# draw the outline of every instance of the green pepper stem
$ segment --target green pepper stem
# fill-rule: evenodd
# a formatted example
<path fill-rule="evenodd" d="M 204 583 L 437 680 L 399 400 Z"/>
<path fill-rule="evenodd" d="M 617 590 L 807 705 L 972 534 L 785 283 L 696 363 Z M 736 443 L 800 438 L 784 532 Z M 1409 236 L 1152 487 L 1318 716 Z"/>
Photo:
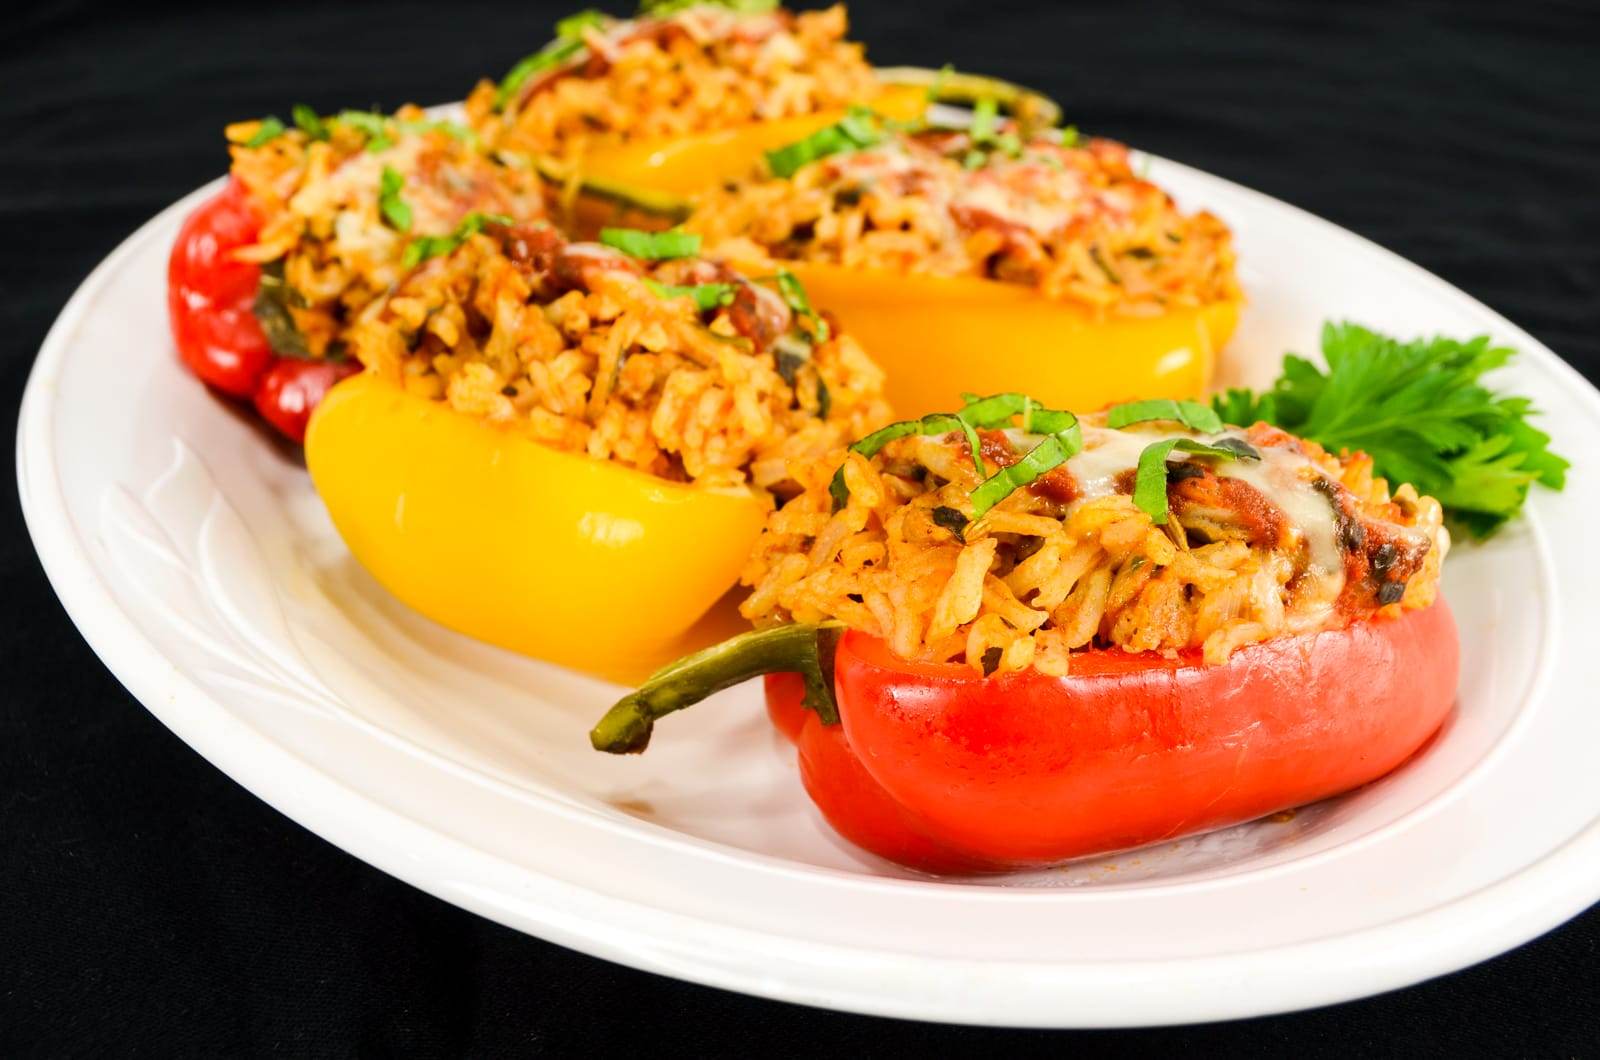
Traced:
<path fill-rule="evenodd" d="M 818 625 L 793 624 L 745 633 L 675 661 L 652 675 L 636 690 L 617 702 L 590 732 L 591 744 L 597 750 L 615 754 L 643 752 L 648 745 L 656 720 L 722 690 L 763 674 L 791 672 L 800 673 L 806 684 L 805 703 L 827 724 L 837 723 L 838 716 L 832 688 L 833 651 L 842 628 L 837 622 Z"/>

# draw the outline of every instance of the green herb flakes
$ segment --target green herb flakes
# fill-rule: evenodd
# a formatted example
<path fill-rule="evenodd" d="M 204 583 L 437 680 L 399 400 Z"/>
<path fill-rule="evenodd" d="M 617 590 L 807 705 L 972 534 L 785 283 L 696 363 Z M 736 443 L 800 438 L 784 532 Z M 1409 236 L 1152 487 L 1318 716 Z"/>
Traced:
<path fill-rule="evenodd" d="M 693 299 L 699 311 L 703 313 L 732 303 L 737 290 L 737 285 L 730 283 L 710 283 L 694 285 L 667 285 L 648 278 L 644 281 L 647 287 L 663 299 L 689 297 Z"/>
<path fill-rule="evenodd" d="M 834 124 L 823 128 L 800 140 L 767 152 L 766 159 L 773 176 L 786 179 L 811 162 L 838 153 L 874 146 L 885 139 L 884 127 L 878 116 L 867 108 L 857 106 L 852 108 L 845 118 Z"/>
<path fill-rule="evenodd" d="M 1136 423 L 1161 420 L 1176 421 L 1191 429 L 1206 433 L 1216 433 L 1223 429 L 1223 421 L 1213 409 L 1201 402 L 1189 400 L 1153 399 L 1113 405 L 1107 411 L 1107 425 L 1116 430 Z"/>
<path fill-rule="evenodd" d="M 673 230 L 658 232 L 648 232 L 636 229 L 616 228 L 602 228 L 600 242 L 635 258 L 646 260 L 664 260 L 697 256 L 701 246 L 701 237 L 697 234 Z"/>
<path fill-rule="evenodd" d="M 1156 524 L 1166 524 L 1169 518 L 1167 490 L 1168 457 L 1174 450 L 1227 461 L 1242 459 L 1260 459 L 1259 453 L 1238 439 L 1224 439 L 1215 444 L 1207 444 L 1184 438 L 1171 438 L 1151 443 L 1142 450 L 1138 462 L 1133 499 L 1136 505 L 1148 514 Z M 1228 442 L 1238 442 L 1229 446 Z"/>
<path fill-rule="evenodd" d="M 413 213 L 410 205 L 400 197 L 404 186 L 404 177 L 400 172 L 389 166 L 385 166 L 382 170 L 379 201 L 380 212 L 387 223 L 397 231 L 406 232 L 410 230 L 413 220 Z"/>
<path fill-rule="evenodd" d="M 247 148 L 255 148 L 260 147 L 282 135 L 287 130 L 282 121 L 275 116 L 269 116 L 260 122 L 257 131 L 243 144 Z"/>

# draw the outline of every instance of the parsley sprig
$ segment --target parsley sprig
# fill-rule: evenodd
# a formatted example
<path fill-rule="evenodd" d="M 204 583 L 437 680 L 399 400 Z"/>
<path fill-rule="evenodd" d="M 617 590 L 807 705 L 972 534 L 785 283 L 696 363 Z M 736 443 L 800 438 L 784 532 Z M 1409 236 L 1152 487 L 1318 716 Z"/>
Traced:
<path fill-rule="evenodd" d="M 1287 355 L 1279 379 L 1265 392 L 1231 389 L 1213 400 L 1220 418 L 1239 425 L 1264 420 L 1334 451 L 1363 449 L 1373 458 L 1376 473 L 1396 484 L 1409 481 L 1420 493 L 1437 497 L 1453 520 L 1480 538 L 1491 534 L 1520 510 L 1533 482 L 1561 490 L 1569 462 L 1549 449 L 1550 437 L 1528 421 L 1536 411 L 1529 399 L 1492 390 L 1479 380 L 1486 373 L 1507 363 L 1515 352 L 1482 336 L 1464 342 L 1442 337 L 1404 342 L 1351 323 L 1328 323 L 1322 332 L 1322 351 L 1328 365 L 1326 373 L 1302 356 Z"/>

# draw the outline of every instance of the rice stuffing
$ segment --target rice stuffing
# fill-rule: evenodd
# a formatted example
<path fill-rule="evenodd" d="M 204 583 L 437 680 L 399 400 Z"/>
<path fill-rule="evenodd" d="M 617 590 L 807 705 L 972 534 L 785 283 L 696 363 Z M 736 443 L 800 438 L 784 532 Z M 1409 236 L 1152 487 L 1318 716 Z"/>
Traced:
<path fill-rule="evenodd" d="M 1134 173 L 1127 146 L 1099 138 L 1079 143 L 1075 132 L 1042 135 L 1026 143 L 1005 132 L 1003 150 L 961 131 L 894 132 L 883 126 L 879 143 L 813 160 L 785 179 L 752 179 L 703 196 L 686 228 L 704 234 L 715 253 L 737 261 L 792 260 L 912 274 L 979 277 L 1034 288 L 1052 299 L 1078 305 L 1095 315 L 1146 316 L 1240 298 L 1231 233 L 1209 212 L 1184 213 L 1164 190 Z"/>
<path fill-rule="evenodd" d="M 889 419 L 880 370 L 851 338 L 815 315 L 797 313 L 773 287 L 751 281 L 723 265 L 692 257 L 646 262 L 599 243 L 569 242 L 546 225 L 491 228 L 466 240 L 451 253 L 426 262 L 366 313 L 351 335 L 353 351 L 363 364 L 414 393 L 552 447 L 622 464 L 670 480 L 715 487 L 749 484 L 784 495 L 798 490 L 789 473 Z"/>
<path fill-rule="evenodd" d="M 852 450 L 802 462 L 791 474 L 804 491 L 771 515 L 741 579 L 752 591 L 741 612 L 758 625 L 835 620 L 883 639 L 907 660 L 964 663 L 987 674 L 1032 668 L 1056 675 L 1070 672 L 1073 653 L 1094 648 L 1198 654 L 1207 663 L 1223 663 L 1235 649 L 1269 638 L 1342 626 L 1364 617 L 1429 606 L 1437 595 L 1440 563 L 1450 543 L 1439 503 L 1405 484 L 1391 493 L 1364 453 L 1335 455 L 1265 424 L 1224 434 L 1252 448 L 1259 459 L 1217 464 L 1176 453 L 1166 468 L 1169 520 L 1161 526 L 1131 496 L 1139 452 L 1153 440 L 1199 436 L 1172 423 L 1147 423 L 1112 431 L 1102 414 L 1082 419 L 1083 451 L 974 519 L 971 492 L 983 479 L 965 435 L 916 435 L 892 441 L 870 458 Z M 989 473 L 1014 463 L 1036 442 L 1015 430 L 981 432 L 981 456 Z M 831 490 L 837 471 L 849 494 L 841 506 Z"/>
<path fill-rule="evenodd" d="M 561 56 L 520 83 L 499 87 L 485 80 L 466 101 L 469 120 L 485 140 L 506 151 L 571 159 L 593 146 L 680 136 L 837 109 L 869 97 L 878 86 L 860 44 L 846 40 L 847 16 L 842 4 L 815 11 L 742 11 L 720 4 L 665 5 L 665 11 L 626 20 L 597 16 L 586 23 L 565 22 L 546 53 Z"/>
<path fill-rule="evenodd" d="M 544 190 L 535 176 L 497 163 L 467 127 L 431 118 L 411 105 L 390 116 L 347 111 L 268 136 L 259 120 L 228 127 L 233 177 L 243 185 L 261 226 L 257 243 L 238 252 L 240 259 L 263 266 L 263 293 L 291 322 L 301 350 L 286 351 L 317 356 L 342 349 L 345 330 L 360 311 L 400 281 L 420 257 L 437 253 L 489 216 L 527 223 L 545 216 Z M 277 348 L 284 336 L 269 334 Z"/>

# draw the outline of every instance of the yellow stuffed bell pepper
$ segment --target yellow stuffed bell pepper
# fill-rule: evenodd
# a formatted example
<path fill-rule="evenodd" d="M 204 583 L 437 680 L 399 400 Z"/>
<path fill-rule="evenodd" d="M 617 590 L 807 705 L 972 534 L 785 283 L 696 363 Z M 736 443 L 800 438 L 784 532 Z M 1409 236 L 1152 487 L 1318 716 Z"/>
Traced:
<path fill-rule="evenodd" d="M 1051 125 L 1060 111 L 1050 100 L 1006 82 L 964 74 L 908 67 L 873 69 L 859 44 L 848 40 L 844 6 L 800 12 L 710 1 L 697 4 L 643 4 L 637 17 L 620 20 L 591 10 L 559 21 L 554 40 L 516 64 L 498 84 L 483 82 L 467 100 L 468 119 L 480 139 L 503 155 L 526 157 L 548 178 L 570 189 L 571 227 L 588 232 L 621 216 L 635 222 L 651 215 L 617 214 L 618 204 L 637 205 L 640 197 L 689 196 L 757 171 L 766 152 L 840 122 L 854 108 L 868 108 L 886 118 L 907 122 L 922 118 L 929 102 L 991 99 L 1029 125 Z"/>
<path fill-rule="evenodd" d="M 1178 308 L 1147 316 L 1095 315 L 1078 306 L 1054 300 L 1032 288 L 980 278 L 913 275 L 791 260 L 783 264 L 799 278 L 817 305 L 827 308 L 887 369 L 886 395 L 898 413 L 916 417 L 949 406 L 953 381 L 961 390 L 983 394 L 1002 391 L 1022 379 L 1040 401 L 1052 407 L 1098 408 L 1139 396 L 1193 398 L 1204 395 L 1213 379 L 1218 352 L 1236 326 L 1240 305 L 1236 298 L 1219 300 L 1197 308 Z"/>
<path fill-rule="evenodd" d="M 636 679 L 688 649 L 719 640 L 730 619 L 708 614 L 735 583 L 787 471 L 787 452 L 838 446 L 888 418 L 879 372 L 845 335 L 817 336 L 816 319 L 795 313 L 782 294 L 691 256 L 699 241 L 682 233 L 611 232 L 611 245 L 570 243 L 547 226 L 490 227 L 416 269 L 350 331 L 350 345 L 367 370 L 333 387 L 312 415 L 304 445 L 312 481 L 351 552 L 395 597 L 447 627 L 508 649 L 613 678 Z"/>
<path fill-rule="evenodd" d="M 305 446 L 308 470 L 337 530 L 362 565 L 399 600 L 451 629 L 520 653 L 616 677 L 649 672 L 682 648 L 685 636 L 733 585 L 772 502 L 748 487 L 708 488 L 673 482 L 618 464 L 548 447 L 421 397 L 368 371 L 337 385 L 324 399 L 310 422 Z"/>
<path fill-rule="evenodd" d="M 1233 332 L 1241 304 L 1229 229 L 1208 212 L 1183 213 L 1163 190 L 1134 172 L 1126 146 L 1106 140 L 1081 140 L 1070 129 L 1024 139 L 1016 125 L 1000 122 L 995 107 L 979 104 L 969 129 L 930 129 L 909 133 L 869 121 L 797 142 L 769 156 L 770 178 L 738 183 L 701 197 L 684 227 L 706 235 L 709 250 L 753 271 L 786 268 L 802 281 L 814 300 L 857 336 L 888 373 L 888 396 L 900 415 L 919 416 L 948 406 L 953 388 L 986 394 L 1024 383 L 1032 394 L 1051 407 L 1093 408 L 1138 396 L 1198 398 L 1212 381 L 1219 349 Z"/>
<path fill-rule="evenodd" d="M 847 108 L 832 108 L 807 115 L 746 123 L 684 135 L 595 144 L 567 162 L 568 170 L 600 185 L 642 189 L 667 195 L 690 196 L 725 181 L 743 178 L 760 166 L 767 152 L 806 137 L 847 117 Z M 883 85 L 859 102 L 884 117 L 908 121 L 920 117 L 927 103 L 925 90 L 911 86 Z"/>
<path fill-rule="evenodd" d="M 832 107 L 801 116 L 747 122 L 678 136 L 665 136 L 590 145 L 566 167 L 600 188 L 634 189 L 650 194 L 689 197 L 730 180 L 741 180 L 760 170 L 769 152 L 806 138 L 847 118 L 850 107 Z M 911 122 L 923 118 L 929 103 L 972 103 L 982 99 L 990 100 L 1029 128 L 1048 127 L 1060 119 L 1059 107 L 1048 98 L 1007 81 L 949 70 L 938 71 L 915 67 L 875 68 L 872 81 L 852 104 L 890 121 Z"/>

